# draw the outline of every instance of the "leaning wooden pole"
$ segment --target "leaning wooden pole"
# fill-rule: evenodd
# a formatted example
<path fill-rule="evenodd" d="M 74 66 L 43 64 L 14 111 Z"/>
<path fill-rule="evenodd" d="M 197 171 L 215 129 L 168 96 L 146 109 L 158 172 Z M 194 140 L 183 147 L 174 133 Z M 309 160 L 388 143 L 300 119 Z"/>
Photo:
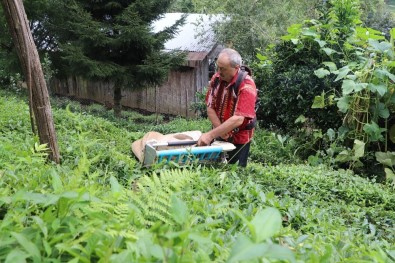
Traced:
<path fill-rule="evenodd" d="M 1 0 L 2 5 L 9 29 L 12 35 L 13 39 L 22 68 L 31 96 L 32 101 L 31 102 L 32 106 L 38 133 L 41 144 L 47 144 L 49 148 L 49 158 L 56 163 L 60 163 L 60 157 L 55 130 L 48 92 L 38 53 L 29 26 L 22 0 Z"/>

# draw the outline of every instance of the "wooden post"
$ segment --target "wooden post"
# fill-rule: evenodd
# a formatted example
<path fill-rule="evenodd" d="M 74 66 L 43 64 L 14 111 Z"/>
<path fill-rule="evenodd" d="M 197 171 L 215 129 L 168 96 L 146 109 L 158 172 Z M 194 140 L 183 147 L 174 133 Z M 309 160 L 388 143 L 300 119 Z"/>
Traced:
<path fill-rule="evenodd" d="M 39 57 L 29 26 L 22 0 L 1 0 L 2 5 L 9 29 L 12 35 L 17 52 L 28 87 L 31 97 L 31 103 L 37 127 L 39 138 L 41 144 L 47 144 L 49 148 L 49 158 L 56 163 L 60 163 L 60 157 L 54 125 L 52 113 L 49 99 L 49 95 Z"/>

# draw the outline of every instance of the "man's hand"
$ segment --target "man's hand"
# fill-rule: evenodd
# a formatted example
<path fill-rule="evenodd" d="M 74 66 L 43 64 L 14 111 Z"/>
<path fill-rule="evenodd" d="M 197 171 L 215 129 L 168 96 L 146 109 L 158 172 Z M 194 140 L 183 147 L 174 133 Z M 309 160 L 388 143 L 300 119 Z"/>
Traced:
<path fill-rule="evenodd" d="M 230 135 L 229 133 L 226 133 L 220 136 L 224 141 L 225 139 L 225 141 L 229 139 Z"/>
<path fill-rule="evenodd" d="M 197 146 L 206 146 L 211 144 L 211 143 L 214 139 L 214 137 L 209 133 L 211 132 L 206 132 L 208 133 L 203 133 L 199 139 L 197 144 L 199 145 Z"/>

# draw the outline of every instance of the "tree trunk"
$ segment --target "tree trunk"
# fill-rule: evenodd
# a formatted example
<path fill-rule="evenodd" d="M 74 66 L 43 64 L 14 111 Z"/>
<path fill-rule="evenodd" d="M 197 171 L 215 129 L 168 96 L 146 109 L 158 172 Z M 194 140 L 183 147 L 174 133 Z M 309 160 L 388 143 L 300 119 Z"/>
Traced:
<path fill-rule="evenodd" d="M 114 111 L 114 115 L 119 118 L 120 117 L 121 117 L 122 106 L 121 105 L 122 94 L 121 85 L 117 83 L 115 83 L 114 90 L 114 94 L 113 92 L 114 98 L 113 96 L 114 102 L 114 108 L 113 106 Z"/>
<path fill-rule="evenodd" d="M 37 49 L 34 43 L 33 38 L 31 33 L 23 4 L 21 0 L 1 0 L 1 2 L 8 25 L 10 31 L 12 35 L 13 39 L 26 81 L 30 92 L 31 102 L 36 123 L 39 137 L 41 144 L 47 144 L 49 148 L 49 158 L 54 162 L 59 163 L 60 157 L 50 104 L 48 92 L 38 53 Z"/>

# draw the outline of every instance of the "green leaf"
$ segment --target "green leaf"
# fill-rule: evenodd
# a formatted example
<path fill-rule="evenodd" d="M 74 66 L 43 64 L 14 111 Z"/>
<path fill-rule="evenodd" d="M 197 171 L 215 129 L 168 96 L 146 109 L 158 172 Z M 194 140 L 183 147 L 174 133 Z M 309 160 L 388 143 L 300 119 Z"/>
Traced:
<path fill-rule="evenodd" d="M 325 100 L 324 93 L 323 95 L 317 96 L 315 96 L 313 103 L 311 107 L 312 108 L 324 108 L 325 106 Z"/>
<path fill-rule="evenodd" d="M 186 203 L 182 200 L 177 197 L 178 196 L 173 195 L 171 198 L 171 213 L 173 218 L 178 224 L 182 224 L 186 222 L 188 217 L 188 209 Z"/>
<path fill-rule="evenodd" d="M 347 95 L 351 93 L 355 90 L 356 84 L 353 80 L 344 80 L 342 84 L 342 93 L 343 95 Z"/>
<path fill-rule="evenodd" d="M 346 66 L 341 68 L 340 67 L 338 75 L 334 81 L 337 81 L 344 78 L 351 70 L 350 69 L 348 66 Z"/>
<path fill-rule="evenodd" d="M 306 121 L 306 117 L 304 115 L 300 115 L 295 121 L 295 123 L 305 123 Z"/>
<path fill-rule="evenodd" d="M 263 257 L 268 250 L 270 246 L 267 244 L 256 244 L 252 242 L 249 238 L 242 234 L 237 238 L 237 239 L 235 243 L 232 248 L 230 255 L 227 261 L 229 263 L 237 262 L 242 261 L 254 259 Z"/>
<path fill-rule="evenodd" d="M 351 156 L 348 150 L 344 150 L 338 154 L 335 159 L 337 163 L 338 162 L 347 162 L 352 160 Z"/>
<path fill-rule="evenodd" d="M 379 116 L 385 119 L 389 118 L 390 114 L 389 110 L 385 105 L 384 103 L 379 103 L 377 107 L 378 107 L 378 110 Z"/>
<path fill-rule="evenodd" d="M 395 182 L 395 176 L 394 172 L 390 169 L 386 167 L 387 168 L 384 168 L 385 173 L 386 175 L 386 179 L 391 181 L 394 182 Z"/>
<path fill-rule="evenodd" d="M 332 128 L 329 128 L 326 133 L 328 136 L 330 141 L 333 141 L 335 139 L 336 133 Z"/>
<path fill-rule="evenodd" d="M 369 83 L 356 83 L 355 88 L 354 86 L 354 91 L 357 92 L 361 91 L 367 88 L 368 84 Z"/>
<path fill-rule="evenodd" d="M 330 48 L 322 48 L 322 49 L 326 54 L 326 55 L 330 56 L 331 54 L 336 53 L 336 51 Z"/>
<path fill-rule="evenodd" d="M 5 263 L 13 263 L 17 262 L 18 263 L 22 263 L 26 262 L 26 258 L 29 256 L 24 252 L 22 251 L 17 248 L 15 248 L 8 254 L 4 262 Z"/>
<path fill-rule="evenodd" d="M 354 150 L 354 157 L 358 159 L 364 156 L 365 144 L 364 142 L 356 139 L 354 141 L 353 152 Z"/>
<path fill-rule="evenodd" d="M 371 47 L 373 47 L 375 51 L 380 51 L 378 52 L 383 53 L 392 49 L 392 47 L 391 43 L 385 41 L 379 42 L 378 40 L 374 39 L 369 39 L 368 41 Z"/>
<path fill-rule="evenodd" d="M 388 90 L 386 85 L 384 84 L 376 84 L 378 85 L 371 83 L 369 83 L 368 86 L 368 88 L 371 92 L 378 93 L 381 97 L 386 94 Z"/>
<path fill-rule="evenodd" d="M 229 263 L 235 262 L 246 261 L 256 259 L 264 259 L 262 258 L 271 259 L 284 260 L 290 262 L 296 262 L 293 252 L 289 249 L 276 244 L 254 243 L 245 236 L 241 234 L 237 239 L 233 247 L 232 248 L 231 253 L 227 261 Z"/>
<path fill-rule="evenodd" d="M 41 257 L 40 252 L 36 245 L 25 237 L 25 236 L 19 233 L 13 232 L 11 232 L 12 235 L 25 250 L 29 255 L 33 257 L 34 261 L 36 261 L 40 262 Z"/>
<path fill-rule="evenodd" d="M 395 164 L 395 152 L 375 152 L 375 154 L 376 160 L 380 163 L 389 167 L 393 167 Z"/>
<path fill-rule="evenodd" d="M 374 142 L 374 141 L 378 141 L 382 139 L 383 139 L 383 135 L 381 134 L 385 129 L 379 127 L 376 123 L 372 121 L 369 125 L 369 123 L 364 125 L 363 130 L 369 135 L 369 139 Z"/>
<path fill-rule="evenodd" d="M 337 105 L 337 106 L 341 112 L 346 113 L 349 108 L 349 105 L 351 98 L 347 96 L 343 97 L 342 97 L 338 100 Z"/>
<path fill-rule="evenodd" d="M 117 254 L 115 254 L 115 253 L 110 256 L 110 261 L 113 262 L 128 262 L 129 259 L 133 257 L 132 252 L 129 250 L 124 250 Z"/>
<path fill-rule="evenodd" d="M 43 220 L 39 217 L 38 216 L 34 216 L 32 217 L 35 222 L 39 227 L 44 235 L 45 239 L 48 237 L 48 230 L 46 225 Z"/>
<path fill-rule="evenodd" d="M 294 253 L 289 249 L 276 244 L 271 244 L 268 250 L 263 257 L 273 259 L 286 261 L 289 262 L 296 262 Z"/>
<path fill-rule="evenodd" d="M 389 72 L 385 69 L 379 68 L 381 69 L 377 69 L 374 71 L 374 75 L 383 80 L 385 80 L 385 77 L 387 77 L 393 82 L 395 82 L 395 75 L 393 75 L 393 74 Z"/>
<path fill-rule="evenodd" d="M 309 28 L 307 29 L 302 29 L 302 34 L 306 36 L 318 36 L 318 33 L 313 28 Z"/>
<path fill-rule="evenodd" d="M 379 31 L 371 28 L 360 27 L 356 27 L 357 37 L 363 40 L 367 41 L 370 39 L 386 39 L 384 38 L 386 37 L 382 36 L 382 32 Z"/>
<path fill-rule="evenodd" d="M 330 72 L 328 70 L 321 68 L 319 69 L 314 71 L 314 74 L 319 78 L 323 78 L 328 75 L 330 75 Z"/>
<path fill-rule="evenodd" d="M 63 189 L 63 184 L 56 170 L 52 169 L 51 168 L 52 185 L 53 188 L 55 193 L 57 193 L 62 192 L 64 188 Z"/>
<path fill-rule="evenodd" d="M 123 189 L 123 188 L 119 183 L 117 179 L 113 176 L 110 177 L 111 192 L 112 192 L 114 196 L 119 196 L 121 193 Z"/>
<path fill-rule="evenodd" d="M 282 224 L 281 214 L 280 213 L 277 209 L 268 207 L 270 208 L 267 208 L 262 211 L 257 212 L 257 213 L 251 222 L 251 223 L 255 230 L 255 242 L 260 242 L 265 240 L 273 236 L 280 231 Z"/>
<path fill-rule="evenodd" d="M 189 239 L 197 243 L 201 249 L 202 247 L 206 253 L 211 254 L 214 244 L 210 238 L 200 235 L 200 233 L 190 233 L 188 236 Z"/>
<path fill-rule="evenodd" d="M 314 41 L 316 41 L 322 49 L 323 46 L 324 47 L 327 43 L 328 42 L 318 39 L 314 39 Z"/>
<path fill-rule="evenodd" d="M 330 72 L 333 72 L 337 70 L 337 67 L 335 63 L 331 62 L 323 62 L 323 64 L 329 68 Z"/>

